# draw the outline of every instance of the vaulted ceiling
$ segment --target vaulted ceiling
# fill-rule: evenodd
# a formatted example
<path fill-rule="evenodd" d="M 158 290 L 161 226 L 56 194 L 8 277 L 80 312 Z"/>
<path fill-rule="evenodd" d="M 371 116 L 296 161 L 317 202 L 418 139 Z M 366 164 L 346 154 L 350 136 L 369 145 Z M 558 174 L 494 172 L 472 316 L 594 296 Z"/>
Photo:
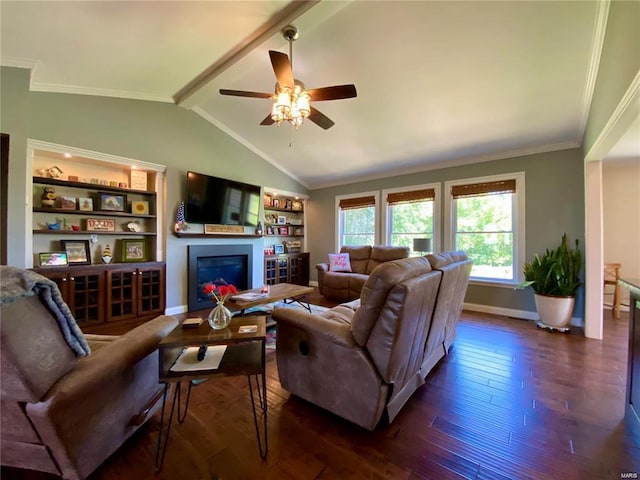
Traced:
<path fill-rule="evenodd" d="M 550 1 L 349 1 L 297 2 L 275 1 L 181 2 L 44 1 L 1 1 L 1 64 L 32 68 L 31 90 L 112 96 L 175 103 L 192 110 L 310 188 L 517 155 L 581 146 L 596 74 L 605 21 L 600 2 Z M 259 126 L 272 107 L 268 99 L 221 96 L 219 88 L 272 92 L 276 83 L 267 50 L 289 51 L 280 29 L 291 22 L 301 33 L 293 48 L 293 74 L 309 88 L 352 83 L 357 86 L 358 98 L 312 104 L 336 123 L 327 131 L 308 121 L 296 131 L 289 125 Z"/>

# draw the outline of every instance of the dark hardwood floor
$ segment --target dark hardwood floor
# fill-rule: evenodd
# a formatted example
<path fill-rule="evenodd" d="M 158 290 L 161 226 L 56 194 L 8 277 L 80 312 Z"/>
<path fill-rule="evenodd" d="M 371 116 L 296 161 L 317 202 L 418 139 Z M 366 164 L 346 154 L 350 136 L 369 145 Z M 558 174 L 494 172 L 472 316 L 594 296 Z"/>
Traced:
<path fill-rule="evenodd" d="M 553 334 L 540 330 L 531 322 L 464 311 L 453 348 L 408 402 L 391 425 L 382 425 L 370 433 L 298 398 L 292 397 L 279 385 L 274 352 L 268 354 L 269 456 L 263 463 L 259 457 L 245 378 L 212 379 L 194 388 L 186 422 L 173 428 L 163 470 L 156 474 L 153 467 L 159 420 L 158 414 L 90 477 L 94 480 L 137 479 L 385 479 L 569 480 L 639 478 L 623 474 L 640 474 L 640 439 L 633 423 L 625 419 L 624 393 L 626 378 L 628 315 L 616 321 L 605 311 L 605 341 L 586 340 L 581 332 Z M 3 469 L 2 479 L 46 479 L 50 477 L 35 473 Z"/>

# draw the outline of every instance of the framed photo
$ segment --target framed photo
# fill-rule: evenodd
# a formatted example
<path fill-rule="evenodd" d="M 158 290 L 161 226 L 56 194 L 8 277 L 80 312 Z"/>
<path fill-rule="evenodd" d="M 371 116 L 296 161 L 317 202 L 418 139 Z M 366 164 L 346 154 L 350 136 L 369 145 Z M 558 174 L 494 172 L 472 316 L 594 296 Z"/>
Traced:
<path fill-rule="evenodd" d="M 146 244 L 145 240 L 141 239 L 122 239 L 122 262 L 142 262 L 147 260 L 147 253 Z"/>
<path fill-rule="evenodd" d="M 285 216 L 278 216 L 277 219 L 277 223 L 280 224 L 285 224 L 287 223 L 286 219 L 287 220 Z"/>
<path fill-rule="evenodd" d="M 272 201 L 272 207 L 275 208 L 280 208 L 280 200 L 278 198 L 274 198 Z"/>
<path fill-rule="evenodd" d="M 284 245 L 276 245 L 278 244 L 274 245 L 274 253 L 277 254 L 284 254 Z"/>
<path fill-rule="evenodd" d="M 131 213 L 139 215 L 148 215 L 149 213 L 149 202 L 147 201 L 132 201 L 131 204 Z"/>
<path fill-rule="evenodd" d="M 269 195 L 265 194 L 263 197 L 263 202 L 265 207 L 271 207 L 272 205 L 272 197 Z"/>
<path fill-rule="evenodd" d="M 68 266 L 67 252 L 44 252 L 39 254 L 39 262 L 41 267 L 67 266 Z"/>
<path fill-rule="evenodd" d="M 292 210 L 297 211 L 302 211 L 303 209 L 303 205 L 301 201 L 295 200 L 293 201 L 292 202 Z"/>
<path fill-rule="evenodd" d="M 88 218 L 86 221 L 86 231 L 107 232 L 115 232 L 115 220 L 111 219 L 106 219 Z"/>
<path fill-rule="evenodd" d="M 62 249 L 66 252 L 68 263 L 70 265 L 91 265 L 91 256 L 89 242 L 88 240 L 60 240 Z"/>
<path fill-rule="evenodd" d="M 292 208 L 292 200 L 290 199 L 286 199 L 285 204 L 285 208 L 289 210 L 293 209 Z"/>
<path fill-rule="evenodd" d="M 279 236 L 280 235 L 289 235 L 288 227 L 284 226 L 286 227 L 278 227 Z"/>
<path fill-rule="evenodd" d="M 75 197 L 67 196 L 61 196 L 60 199 L 60 208 L 66 210 L 75 210 L 76 208 L 76 199 Z"/>
<path fill-rule="evenodd" d="M 304 231 L 303 228 L 297 227 L 294 230 L 294 235 L 299 236 L 300 236 L 304 235 Z"/>
<path fill-rule="evenodd" d="M 125 212 L 125 207 L 127 203 L 126 199 L 126 195 L 122 194 L 118 194 L 99 192 L 98 195 L 99 206 L 99 210 L 104 211 Z"/>
<path fill-rule="evenodd" d="M 84 197 L 80 197 L 78 200 L 78 207 L 80 211 L 93 211 L 93 200 L 92 198 Z"/>
<path fill-rule="evenodd" d="M 266 229 L 266 234 L 269 235 L 273 235 L 274 233 L 273 227 L 269 226 L 267 226 Z"/>

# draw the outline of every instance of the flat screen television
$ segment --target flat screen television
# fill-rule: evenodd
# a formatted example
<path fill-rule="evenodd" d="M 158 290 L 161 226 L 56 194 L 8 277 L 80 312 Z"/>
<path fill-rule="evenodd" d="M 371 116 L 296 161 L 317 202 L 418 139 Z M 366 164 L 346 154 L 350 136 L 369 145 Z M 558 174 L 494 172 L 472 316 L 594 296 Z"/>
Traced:
<path fill-rule="evenodd" d="M 261 188 L 257 186 L 194 172 L 187 171 L 185 214 L 185 220 L 189 223 L 253 226 L 257 227 L 261 195 Z"/>

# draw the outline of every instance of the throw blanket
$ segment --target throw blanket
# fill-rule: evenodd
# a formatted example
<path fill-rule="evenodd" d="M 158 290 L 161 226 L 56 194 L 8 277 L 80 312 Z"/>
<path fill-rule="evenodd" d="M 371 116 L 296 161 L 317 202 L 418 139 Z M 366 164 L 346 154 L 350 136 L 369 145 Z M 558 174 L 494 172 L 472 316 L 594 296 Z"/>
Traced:
<path fill-rule="evenodd" d="M 63 300 L 57 284 L 51 280 L 32 271 L 8 266 L 0 266 L 0 306 L 14 302 L 26 297 L 37 295 L 56 319 L 64 338 L 76 355 L 82 357 L 90 354 L 90 348 L 84 336 L 67 305 Z"/>

